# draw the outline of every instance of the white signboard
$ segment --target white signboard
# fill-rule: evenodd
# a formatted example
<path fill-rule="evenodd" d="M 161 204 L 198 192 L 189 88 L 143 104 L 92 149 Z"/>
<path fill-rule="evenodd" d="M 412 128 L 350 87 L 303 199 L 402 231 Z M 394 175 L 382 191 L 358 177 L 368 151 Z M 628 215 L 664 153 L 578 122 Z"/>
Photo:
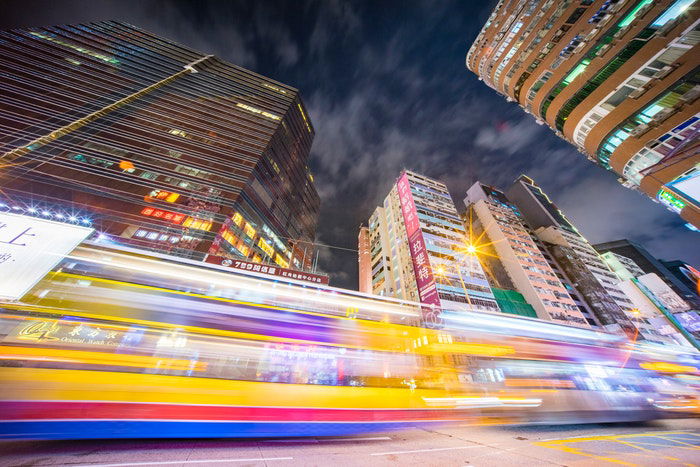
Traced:
<path fill-rule="evenodd" d="M 18 300 L 32 287 L 48 273 L 61 260 L 92 233 L 92 228 L 57 222 L 9 213 L 0 213 L 0 300 Z"/>

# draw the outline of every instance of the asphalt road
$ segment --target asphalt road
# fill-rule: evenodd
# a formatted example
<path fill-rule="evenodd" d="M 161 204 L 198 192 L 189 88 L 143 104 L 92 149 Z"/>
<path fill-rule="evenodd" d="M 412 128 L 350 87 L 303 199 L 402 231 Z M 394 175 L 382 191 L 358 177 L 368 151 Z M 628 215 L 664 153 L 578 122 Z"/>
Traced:
<path fill-rule="evenodd" d="M 421 429 L 343 437 L 292 439 L 238 440 L 230 439 L 182 440 L 125 440 L 14 442 L 0 443 L 0 466 L 78 465 L 93 466 L 226 466 L 359 466 L 492 466 L 604 466 L 608 465 L 673 466 L 700 466 L 700 419 L 688 420 L 671 420 L 642 424 L 575 425 L 557 426 L 446 426 L 429 430 Z"/>

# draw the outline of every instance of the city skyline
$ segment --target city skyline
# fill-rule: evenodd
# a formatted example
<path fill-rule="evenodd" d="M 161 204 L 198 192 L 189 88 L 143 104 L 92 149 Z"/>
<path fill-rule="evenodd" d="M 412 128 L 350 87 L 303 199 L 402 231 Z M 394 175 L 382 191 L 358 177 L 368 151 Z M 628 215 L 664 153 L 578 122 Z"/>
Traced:
<path fill-rule="evenodd" d="M 194 4 L 153 3 L 120 8 L 121 2 L 91 2 L 91 11 L 82 11 L 80 2 L 66 2 L 60 11 L 45 11 L 20 2 L 10 4 L 1 28 L 119 19 L 205 53 L 212 54 L 298 88 L 304 96 L 316 130 L 311 165 L 322 200 L 317 242 L 356 250 L 357 226 L 379 203 L 401 169 L 411 169 L 445 181 L 454 200 L 461 199 L 474 180 L 505 187 L 523 172 L 537 181 L 567 213 L 592 243 L 631 237 L 665 260 L 681 259 L 697 266 L 700 256 L 690 248 L 698 235 L 683 229 L 681 220 L 660 206 L 617 185 L 614 177 L 589 164 L 546 128 L 538 126 L 525 113 L 484 86 L 464 68 L 464 56 L 496 2 L 482 5 L 478 11 L 460 17 L 457 1 L 439 8 L 418 4 L 401 11 L 401 21 L 395 21 L 392 7 L 379 8 L 365 4 L 309 4 L 295 11 L 283 4 L 276 13 L 271 4 L 244 5 L 209 4 L 196 11 Z M 320 266 L 332 274 L 332 285 L 356 288 L 357 253 L 341 250 L 321 251 Z M 438 30 L 423 23 L 442 24 Z M 587 195 L 588 203 L 578 202 Z"/>

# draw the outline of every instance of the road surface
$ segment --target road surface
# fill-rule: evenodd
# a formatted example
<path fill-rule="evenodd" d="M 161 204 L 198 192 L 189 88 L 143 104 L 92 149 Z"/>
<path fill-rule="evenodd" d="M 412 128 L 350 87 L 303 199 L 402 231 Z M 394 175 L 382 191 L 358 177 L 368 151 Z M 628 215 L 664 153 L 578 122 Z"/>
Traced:
<path fill-rule="evenodd" d="M 213 466 L 267 466 L 276 467 L 299 466 L 472 466 L 476 467 L 487 466 L 598 466 L 631 465 L 660 467 L 665 466 L 700 466 L 700 419 L 688 420 L 670 420 L 641 424 L 572 425 L 560 426 L 445 426 L 429 430 L 416 428 L 405 431 L 352 436 L 297 439 L 266 439 L 246 440 L 224 439 L 190 440 L 119 440 L 10 442 L 0 443 L 0 466 L 87 465 L 104 467 Z"/>

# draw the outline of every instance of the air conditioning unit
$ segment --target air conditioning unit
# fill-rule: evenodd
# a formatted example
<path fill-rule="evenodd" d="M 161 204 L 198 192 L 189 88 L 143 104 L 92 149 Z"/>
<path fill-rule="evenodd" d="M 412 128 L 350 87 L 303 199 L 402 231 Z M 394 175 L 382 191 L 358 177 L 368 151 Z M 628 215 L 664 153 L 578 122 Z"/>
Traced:
<path fill-rule="evenodd" d="M 615 33 L 613 37 L 616 39 L 618 39 L 625 35 L 628 30 L 629 30 L 629 26 L 627 26 L 622 28 Z"/>
<path fill-rule="evenodd" d="M 686 93 L 681 99 L 684 103 L 689 104 L 693 103 L 699 96 L 700 98 L 700 86 L 696 85 L 693 89 Z"/>
<path fill-rule="evenodd" d="M 596 55 L 599 57 L 603 56 L 608 50 L 610 48 L 610 44 L 606 44 L 599 49 Z"/>
<path fill-rule="evenodd" d="M 597 25 L 598 28 L 601 28 L 610 21 L 613 16 L 612 14 L 606 14 Z"/>
<path fill-rule="evenodd" d="M 668 118 L 673 112 L 673 110 L 671 109 L 664 109 L 658 113 L 652 118 L 652 122 L 658 124 L 662 122 Z"/>
<path fill-rule="evenodd" d="M 610 12 L 614 13 L 620 10 L 624 4 L 625 4 L 626 0 L 621 0 L 612 6 L 609 10 Z"/>
<path fill-rule="evenodd" d="M 634 137 L 638 137 L 649 131 L 650 127 L 646 124 L 643 124 L 638 126 L 633 130 L 631 131 L 630 136 Z"/>
<path fill-rule="evenodd" d="M 577 53 L 581 51 L 586 45 L 586 42 L 581 42 L 581 43 L 577 45 L 571 53 L 572 55 Z"/>
<path fill-rule="evenodd" d="M 660 29 L 656 31 L 656 35 L 659 36 L 664 36 L 677 26 L 684 18 L 683 14 L 677 18 L 668 22 L 662 27 Z"/>
<path fill-rule="evenodd" d="M 643 87 L 639 88 L 630 93 L 628 97 L 632 99 L 635 99 L 639 97 L 644 94 L 647 90 L 646 87 Z"/>
<path fill-rule="evenodd" d="M 657 79 L 661 79 L 668 75 L 673 69 L 673 68 L 674 67 L 666 65 L 668 66 L 665 66 L 653 75 L 653 78 Z"/>
<path fill-rule="evenodd" d="M 585 42 L 589 41 L 592 39 L 600 32 L 600 28 L 597 28 L 597 27 L 591 31 L 585 36 L 584 41 Z"/>

